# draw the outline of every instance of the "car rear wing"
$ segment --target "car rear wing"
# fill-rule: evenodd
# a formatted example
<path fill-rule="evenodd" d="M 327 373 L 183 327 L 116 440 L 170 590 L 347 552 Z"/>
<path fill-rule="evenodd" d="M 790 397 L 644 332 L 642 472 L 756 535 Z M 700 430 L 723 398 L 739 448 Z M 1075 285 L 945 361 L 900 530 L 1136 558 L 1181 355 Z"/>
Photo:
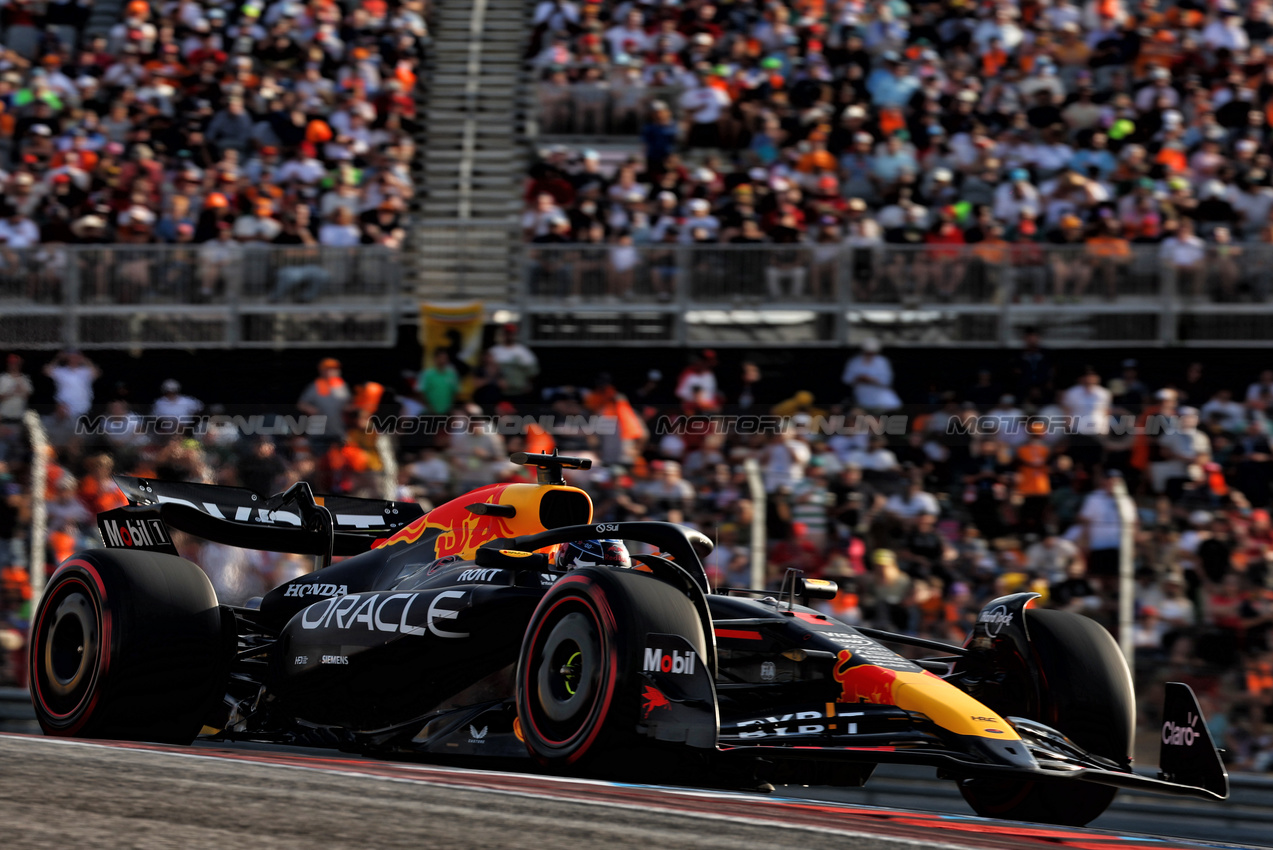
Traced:
<path fill-rule="evenodd" d="M 315 496 L 307 483 L 300 482 L 285 492 L 267 498 L 245 488 L 120 476 L 115 478 L 130 505 L 98 514 L 98 527 L 107 548 L 133 548 L 177 554 L 168 529 L 173 529 L 222 544 L 257 550 L 313 555 L 327 565 L 333 555 L 353 555 L 368 551 L 377 540 L 387 537 L 424 514 L 423 507 L 414 503 L 330 495 Z"/>

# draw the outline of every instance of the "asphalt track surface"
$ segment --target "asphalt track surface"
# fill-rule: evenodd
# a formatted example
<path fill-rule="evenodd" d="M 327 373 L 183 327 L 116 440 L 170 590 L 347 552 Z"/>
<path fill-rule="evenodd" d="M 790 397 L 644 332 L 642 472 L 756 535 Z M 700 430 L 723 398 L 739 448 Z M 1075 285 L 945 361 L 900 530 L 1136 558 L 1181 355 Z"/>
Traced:
<path fill-rule="evenodd" d="M 64 740 L 22 735 L 0 735 L 0 845 L 6 848 L 95 847 L 162 848 L 184 847 L 315 848 L 608 848 L 706 848 L 781 847 L 897 850 L 919 848 L 1056 848 L 1138 850 L 1241 846 L 1012 823 L 975 818 L 751 795 L 598 782 L 374 760 L 289 748 L 178 747 Z"/>

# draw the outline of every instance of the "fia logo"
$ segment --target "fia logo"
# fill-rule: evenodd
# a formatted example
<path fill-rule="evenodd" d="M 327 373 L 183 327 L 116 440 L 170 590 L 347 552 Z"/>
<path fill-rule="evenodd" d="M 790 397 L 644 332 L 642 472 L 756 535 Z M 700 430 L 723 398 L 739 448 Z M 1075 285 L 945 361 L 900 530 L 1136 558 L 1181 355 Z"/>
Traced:
<path fill-rule="evenodd" d="M 488 726 L 484 726 L 479 732 L 474 725 L 470 725 L 470 732 L 471 736 L 468 743 L 477 744 L 482 744 L 488 732 Z"/>

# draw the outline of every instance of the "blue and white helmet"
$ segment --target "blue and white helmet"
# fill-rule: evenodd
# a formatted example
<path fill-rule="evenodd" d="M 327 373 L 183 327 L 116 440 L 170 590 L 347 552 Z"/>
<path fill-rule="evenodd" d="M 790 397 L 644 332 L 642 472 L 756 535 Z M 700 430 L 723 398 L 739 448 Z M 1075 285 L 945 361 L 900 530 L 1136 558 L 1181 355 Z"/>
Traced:
<path fill-rule="evenodd" d="M 556 568 L 564 570 L 587 566 L 620 566 L 630 568 L 632 564 L 626 545 L 619 539 L 597 539 L 578 541 L 565 544 L 556 556 Z"/>

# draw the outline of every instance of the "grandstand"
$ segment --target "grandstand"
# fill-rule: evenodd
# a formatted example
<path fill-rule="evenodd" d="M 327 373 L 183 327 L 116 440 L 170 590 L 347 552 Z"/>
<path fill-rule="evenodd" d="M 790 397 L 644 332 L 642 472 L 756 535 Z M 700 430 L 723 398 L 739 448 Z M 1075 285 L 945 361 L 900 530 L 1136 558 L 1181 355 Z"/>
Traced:
<path fill-rule="evenodd" d="M 503 315 L 525 315 L 523 337 L 538 344 L 835 345 L 869 336 L 926 347 L 1013 345 L 1027 325 L 1075 347 L 1261 346 L 1268 338 L 1269 207 L 1273 198 L 1261 46 L 1267 10 L 1130 9 L 1121 2 L 933 5 L 822 3 L 751 5 L 528 2 L 358 4 L 248 3 L 236 9 L 188 1 L 174 4 L 53 4 L 37 15 L 11 14 L 6 186 L 27 221 L 12 219 L 1 285 L 0 343 L 17 347 L 391 345 L 419 300 L 480 299 Z M 386 192 L 370 177 L 389 171 L 388 237 L 359 234 L 356 243 L 380 243 L 389 253 L 343 245 L 333 203 L 370 218 Z M 309 230 L 322 251 L 269 247 L 301 190 L 310 193 Z M 219 270 L 195 272 L 192 247 L 212 243 L 216 221 L 240 220 L 227 246 L 201 250 Z M 233 66 L 221 82 L 247 99 L 241 118 L 208 86 L 223 52 Z M 142 173 L 158 183 L 140 206 L 110 184 L 117 169 L 127 183 Z M 276 111 L 303 96 L 304 134 Z M 358 184 L 347 195 L 297 177 Z M 132 104 L 112 104 L 126 83 L 137 86 Z M 549 233 L 552 215 L 569 218 L 569 227 Z M 536 213 L 543 188 L 554 201 Z"/>

